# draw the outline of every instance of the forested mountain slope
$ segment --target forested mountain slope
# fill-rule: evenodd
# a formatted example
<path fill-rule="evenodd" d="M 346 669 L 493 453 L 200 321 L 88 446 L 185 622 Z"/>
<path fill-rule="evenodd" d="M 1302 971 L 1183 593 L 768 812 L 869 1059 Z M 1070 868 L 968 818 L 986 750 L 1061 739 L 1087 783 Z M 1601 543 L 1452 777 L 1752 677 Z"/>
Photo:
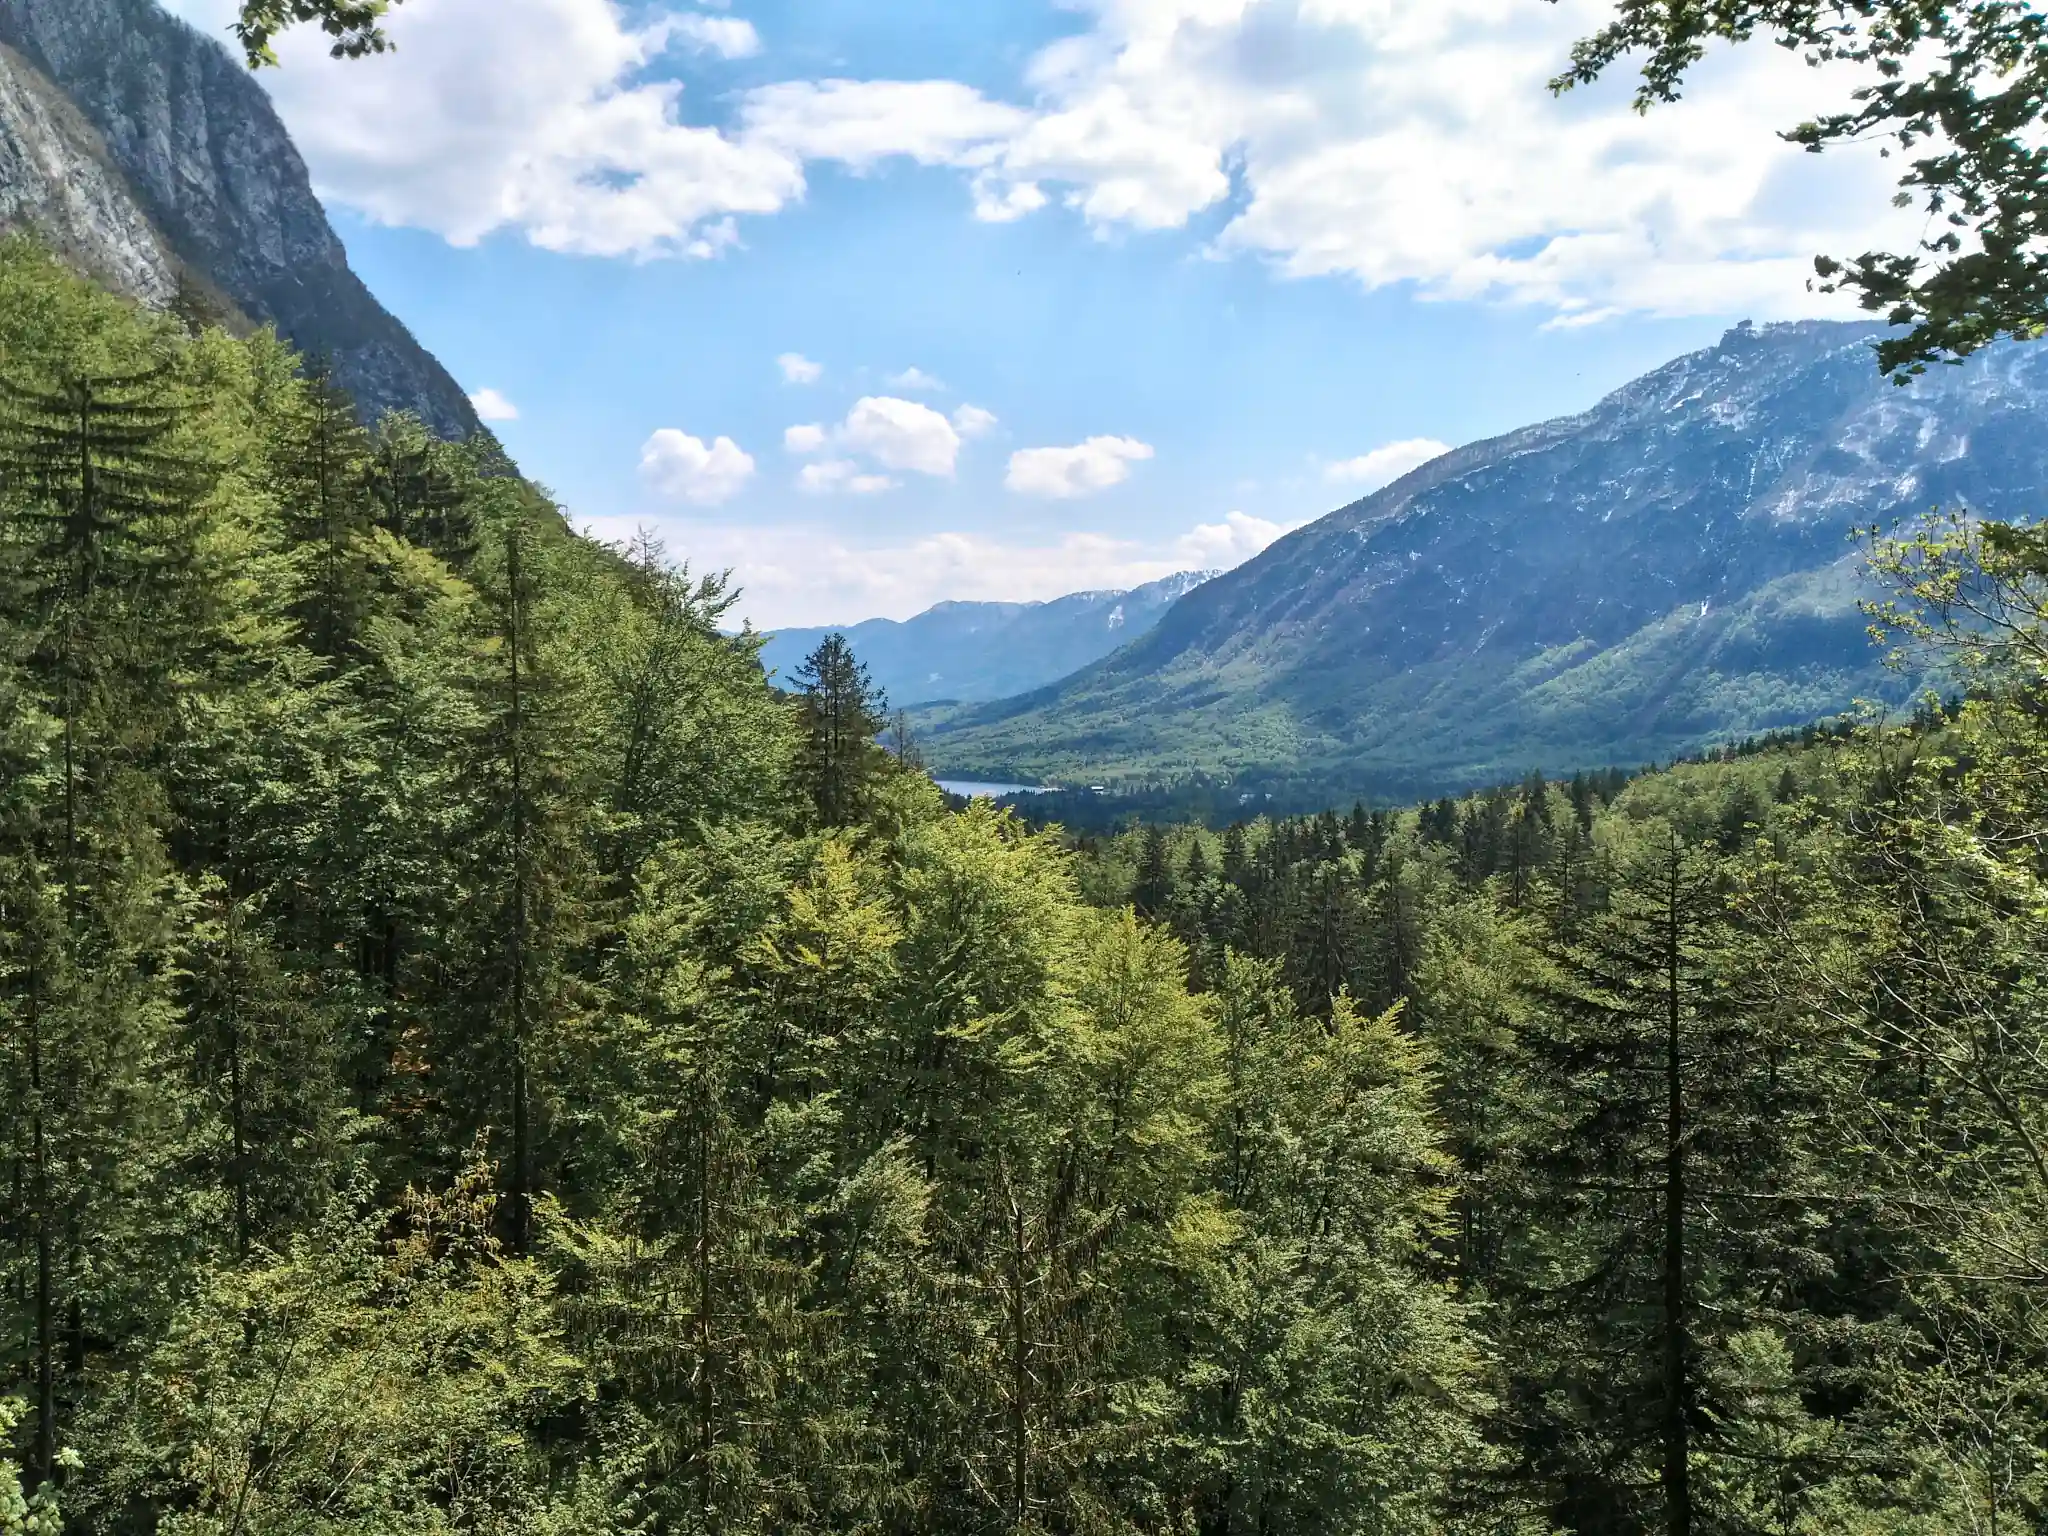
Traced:
<path fill-rule="evenodd" d="M 785 680 L 828 633 L 841 632 L 893 705 L 904 706 L 941 700 L 986 701 L 1033 690 L 1058 680 L 1150 630 L 1172 603 L 1214 573 L 1183 572 L 1133 589 L 1082 592 L 1043 602 L 943 602 L 905 621 L 874 619 L 846 626 L 780 630 L 772 633 L 762 651 L 764 663 Z"/>
<path fill-rule="evenodd" d="M 412 410 L 443 436 L 464 436 L 479 424 L 462 388 L 359 281 L 311 188 L 305 167 L 260 85 L 220 42 L 202 35 L 149 0 L 0 0 L 0 125 L 0 226 L 31 229 L 96 278 L 157 308 L 175 304 L 273 325 L 304 354 L 322 359 L 370 416 L 391 409 Z"/>
<path fill-rule="evenodd" d="M 1589 411 L 1462 448 L 1293 534 L 1181 600 L 1147 636 L 1054 688 L 951 717 L 926 743 L 935 760 L 954 773 L 1003 777 L 1141 777 L 1197 770 L 1324 774 L 1366 791 L 1422 793 L 1544 770 L 1669 758 L 1717 740 L 1839 712 L 1860 696 L 1898 696 L 1905 683 L 1881 668 L 1855 604 L 1863 585 L 1851 531 L 1948 506 L 2025 519 L 2048 505 L 2048 352 L 2009 344 L 1896 388 L 1871 366 L 1869 326 L 1805 322 L 1730 331 L 1717 347 L 1684 357 L 1621 389 Z"/>

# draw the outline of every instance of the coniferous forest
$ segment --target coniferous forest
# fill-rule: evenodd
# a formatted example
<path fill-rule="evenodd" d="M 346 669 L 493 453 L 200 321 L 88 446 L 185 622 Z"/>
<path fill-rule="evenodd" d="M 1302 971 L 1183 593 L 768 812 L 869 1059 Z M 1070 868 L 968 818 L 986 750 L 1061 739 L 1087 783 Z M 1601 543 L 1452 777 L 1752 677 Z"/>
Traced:
<path fill-rule="evenodd" d="M 612 550 L 582 539 L 485 439 L 448 445 L 401 416 L 364 428 L 349 401 L 282 346 L 146 316 L 13 245 L 0 266 L 0 1418 L 0 1530 L 213 1533 L 1359 1533 L 2019 1533 L 2048 1523 L 2048 899 L 2048 639 L 2041 535 L 1965 525 L 1878 553 L 1900 596 L 1879 627 L 1959 668 L 1968 700 L 1652 773 L 1529 783 L 1423 807 L 1069 840 L 981 803 L 959 812 L 884 736 L 883 701 L 830 640 L 782 692 L 725 622 L 734 594 L 647 544 Z"/>

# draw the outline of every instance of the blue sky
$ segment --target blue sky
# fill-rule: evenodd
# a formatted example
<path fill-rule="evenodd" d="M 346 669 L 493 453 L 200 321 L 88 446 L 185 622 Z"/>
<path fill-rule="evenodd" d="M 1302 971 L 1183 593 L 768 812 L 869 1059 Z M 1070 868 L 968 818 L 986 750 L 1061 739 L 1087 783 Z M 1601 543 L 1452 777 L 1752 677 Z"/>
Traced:
<path fill-rule="evenodd" d="M 757 623 L 822 623 L 910 613 L 944 597 L 1037 598 L 1245 559 L 1280 531 L 1342 504 L 1447 445 L 1568 411 L 1735 322 L 1828 312 L 1803 283 L 1813 253 L 1899 240 L 1874 163 L 1797 155 L 1774 137 L 1840 87 L 1766 48 L 1713 60 L 1686 104 L 1639 119 L 1616 86 L 1556 103 L 1541 88 L 1599 0 L 731 0 L 724 5 L 598 0 L 406 0 L 391 20 L 397 55 L 338 65 L 302 36 L 267 81 L 362 276 L 485 405 L 511 451 L 585 526 L 610 537 L 650 525 L 694 565 L 733 566 Z M 197 25 L 221 26 L 230 0 L 175 0 Z"/>

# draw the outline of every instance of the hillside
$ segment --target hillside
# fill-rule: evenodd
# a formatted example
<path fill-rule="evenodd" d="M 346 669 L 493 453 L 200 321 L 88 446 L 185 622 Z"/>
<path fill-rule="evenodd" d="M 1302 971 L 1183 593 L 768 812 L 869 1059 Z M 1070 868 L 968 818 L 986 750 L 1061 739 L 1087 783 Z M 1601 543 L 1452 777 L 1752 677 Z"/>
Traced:
<path fill-rule="evenodd" d="M 993 700 L 1043 687 L 1095 661 L 1151 629 L 1174 601 L 1201 584 L 1211 573 L 1187 571 L 1129 590 L 1081 592 L 1038 603 L 944 602 L 904 621 L 875 619 L 839 628 L 894 705 L 914 705 L 943 700 L 974 702 Z M 776 631 L 763 651 L 763 662 L 785 681 L 834 626 Z"/>
<path fill-rule="evenodd" d="M 269 323 L 301 352 L 324 360 L 369 416 L 391 409 L 414 410 L 442 436 L 465 436 L 480 425 L 460 385 L 360 283 L 312 190 L 306 169 L 262 88 L 224 47 L 146 0 L 0 0 L 0 228 L 31 231 L 85 274 L 148 306 L 238 322 Z"/>
<path fill-rule="evenodd" d="M 2048 352 L 2006 345 L 1900 388 L 1881 380 L 1869 358 L 1870 326 L 1804 322 L 1730 331 L 1716 347 L 1683 357 L 1616 392 L 1588 411 L 1462 448 L 1279 541 L 1256 559 L 1190 593 L 1143 638 L 1052 688 L 935 720 L 927 746 L 944 771 L 965 776 L 1133 779 L 1198 770 L 1249 776 L 1321 775 L 1370 793 L 1432 793 L 1540 768 L 1551 771 L 1673 757 L 1715 741 L 1840 712 L 1862 697 L 1899 698 L 1911 685 L 1881 665 L 1856 604 L 1865 589 L 1852 531 L 1953 505 L 2018 519 L 2036 514 L 2048 483 Z"/>

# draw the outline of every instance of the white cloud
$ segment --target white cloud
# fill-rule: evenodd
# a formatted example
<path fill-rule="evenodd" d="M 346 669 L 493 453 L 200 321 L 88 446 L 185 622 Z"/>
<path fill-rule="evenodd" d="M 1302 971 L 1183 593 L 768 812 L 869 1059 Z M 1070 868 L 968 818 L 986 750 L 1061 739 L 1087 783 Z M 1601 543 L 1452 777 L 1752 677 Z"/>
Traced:
<path fill-rule="evenodd" d="M 890 158 L 905 157 L 922 164 L 974 169 L 992 165 L 1004 140 L 1026 128 L 1032 118 L 1028 110 L 988 99 L 971 87 L 951 80 L 869 81 L 836 79 L 820 81 L 791 81 L 749 91 L 741 108 L 738 138 L 785 153 L 794 161 L 831 160 L 864 171 Z"/>
<path fill-rule="evenodd" d="M 817 382 L 823 374 L 823 365 L 795 352 L 786 352 L 777 357 L 777 364 L 786 382 L 802 385 L 809 385 Z"/>
<path fill-rule="evenodd" d="M 950 419 L 920 402 L 887 396 L 859 398 L 842 422 L 829 429 L 815 422 L 787 427 L 782 438 L 785 452 L 806 458 L 836 447 L 842 456 L 807 466 L 798 474 L 798 488 L 815 495 L 843 491 L 868 495 L 895 487 L 899 482 L 886 474 L 863 470 L 862 458 L 883 469 L 939 477 L 952 477 L 963 441 L 986 434 L 997 423 L 994 414 L 974 405 L 961 405 Z"/>
<path fill-rule="evenodd" d="M 1834 105 L 1857 80 L 1762 45 L 1720 52 L 1701 65 L 1682 102 L 1636 116 L 1623 78 L 1556 100 L 1544 88 L 1576 38 L 1610 17 L 1613 0 L 1430 0 L 1068 0 L 1085 24 L 1035 54 L 1007 102 L 953 80 L 791 80 L 686 102 L 658 66 L 677 48 L 730 56 L 759 46 L 746 22 L 689 12 L 635 26 L 617 0 L 408 0 L 391 18 L 398 52 L 363 65 L 327 61 L 318 29 L 296 28 L 281 44 L 287 67 L 265 76 L 324 194 L 385 223 L 420 225 L 462 244 L 508 228 L 547 248 L 603 255 L 716 255 L 739 242 L 738 217 L 773 214 L 804 197 L 807 165 L 826 160 L 865 173 L 897 158 L 960 171 L 980 218 L 1015 219 L 1061 204 L 1098 229 L 1184 229 L 1199 215 L 1222 216 L 1215 250 L 1257 256 L 1289 275 L 1343 274 L 1369 287 L 1407 284 L 1426 297 L 1527 302 L 1570 324 L 1624 312 L 1802 314 L 1838 305 L 1806 292 L 1812 254 L 1910 246 L 1923 219 L 1888 207 L 1891 180 L 1874 147 L 1810 157 L 1777 133 Z M 214 26 L 232 9 L 222 0 L 177 0 Z"/>
<path fill-rule="evenodd" d="M 1198 525 L 1180 538 L 1174 547 L 1182 568 L 1198 570 L 1226 570 L 1242 563 L 1260 552 L 1295 525 L 1284 525 L 1234 510 L 1220 522 Z"/>
<path fill-rule="evenodd" d="M 970 404 L 963 404 L 952 413 L 951 422 L 962 438 L 970 440 L 986 435 L 997 425 L 998 419 L 994 413 L 981 407 Z"/>
<path fill-rule="evenodd" d="M 1326 481 L 1369 491 L 1380 488 L 1449 451 L 1449 444 L 1429 438 L 1417 438 L 1391 442 L 1360 456 L 1326 465 L 1323 472 Z"/>
<path fill-rule="evenodd" d="M 865 542 L 849 536 L 845 526 L 798 522 L 766 525 L 678 520 L 658 527 L 672 555 L 699 569 L 731 568 L 743 594 L 739 611 L 759 626 L 853 622 L 870 616 L 907 617 L 942 600 L 1043 600 L 1082 590 L 1126 589 L 1185 570 L 1237 563 L 1275 526 L 1239 513 L 1220 523 L 1150 540 L 1079 530 L 1039 540 L 1009 539 L 976 532 L 950 531 L 886 542 Z M 634 519 L 597 519 L 589 530 L 602 538 L 625 539 L 638 530 Z M 1215 530 L 1227 526 L 1240 530 L 1227 547 Z"/>
<path fill-rule="evenodd" d="M 946 417 L 922 403 L 886 396 L 869 396 L 858 400 L 835 435 L 839 442 L 868 455 L 890 469 L 915 472 L 931 476 L 952 476 L 961 442 L 960 434 Z"/>
<path fill-rule="evenodd" d="M 932 392 L 944 390 L 946 386 L 941 380 L 917 367 L 912 366 L 889 378 L 887 382 L 891 387 L 913 391 Z"/>
<path fill-rule="evenodd" d="M 1798 57 L 1758 45 L 1715 57 L 1696 73 L 1683 102 L 1636 116 L 1623 78 L 1556 100 L 1545 88 L 1575 40 L 1611 18 L 1612 0 L 1432 0 L 1427 6 L 1379 0 L 1075 0 L 1094 25 L 1041 51 L 1028 72 L 1039 110 L 976 177 L 983 217 L 1016 217 L 1055 195 L 1097 227 L 1181 228 L 1197 213 L 1234 205 L 1216 248 L 1265 256 L 1290 275 L 1346 274 L 1371 287 L 1410 283 L 1426 296 L 1523 301 L 1587 319 L 1622 311 L 1808 313 L 1824 305 L 1804 290 L 1812 253 L 1911 242 L 1918 216 L 1891 214 L 1876 150 L 1812 158 L 1776 136 L 1854 83 L 1808 71 Z"/>
<path fill-rule="evenodd" d="M 752 57 L 762 52 L 760 38 L 751 23 L 741 18 L 711 16 L 700 13 L 685 13 L 668 19 L 665 24 L 672 33 L 692 47 L 728 60 Z"/>
<path fill-rule="evenodd" d="M 485 421 L 511 421 L 519 419 L 520 413 L 517 405 L 495 388 L 485 387 L 470 395 L 469 400 L 479 418 Z"/>
<path fill-rule="evenodd" d="M 835 459 L 808 464 L 800 471 L 796 482 L 799 489 L 809 494 L 830 494 L 843 492 L 858 495 L 876 494 L 893 488 L 899 483 L 889 476 L 863 471 L 859 463 L 850 459 Z"/>
<path fill-rule="evenodd" d="M 804 192 L 802 163 L 783 149 L 683 120 L 681 84 L 646 75 L 675 46 L 727 54 L 745 49 L 752 30 L 727 18 L 670 16 L 636 28 L 612 0 L 409 0 L 389 21 L 397 50 L 365 64 L 330 61 L 317 28 L 295 28 L 279 42 L 284 67 L 264 76 L 322 195 L 385 223 L 428 228 L 461 246 L 508 227 L 549 249 L 596 255 L 713 255 L 737 242 L 737 229 L 721 223 L 729 214 L 771 214 Z"/>
<path fill-rule="evenodd" d="M 1010 457 L 1005 484 L 1010 490 L 1022 494 L 1065 499 L 1091 494 L 1117 485 L 1129 477 L 1131 462 L 1153 458 L 1154 448 L 1138 440 L 1117 436 L 1094 436 L 1074 446 L 1033 448 L 1018 451 Z"/>
<path fill-rule="evenodd" d="M 718 505 L 739 492 L 755 472 L 755 461 L 728 436 L 718 436 L 708 447 L 701 439 L 672 427 L 655 430 L 643 447 L 640 462 L 642 478 L 661 495 L 705 505 Z"/>

